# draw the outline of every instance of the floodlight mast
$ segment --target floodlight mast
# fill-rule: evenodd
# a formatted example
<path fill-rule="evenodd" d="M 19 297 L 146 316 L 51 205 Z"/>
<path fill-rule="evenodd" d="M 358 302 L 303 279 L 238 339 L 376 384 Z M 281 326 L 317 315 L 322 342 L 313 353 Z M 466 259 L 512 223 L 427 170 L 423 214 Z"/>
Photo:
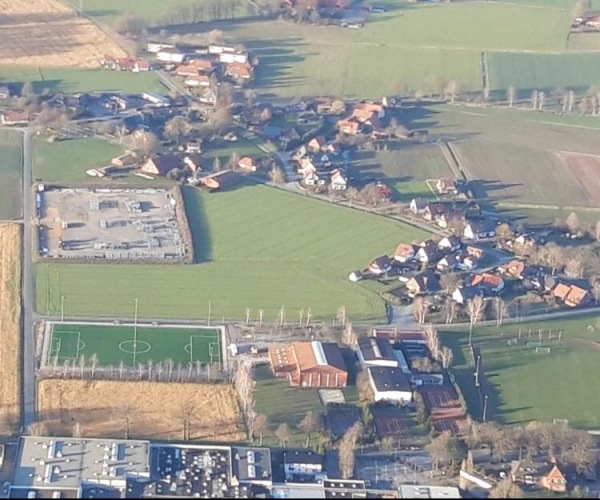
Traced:
<path fill-rule="evenodd" d="M 138 306 L 138 298 L 135 298 L 134 303 L 135 303 L 134 314 L 134 328 L 133 349 L 133 362 L 134 368 L 136 363 L 137 341 L 137 328 Z"/>

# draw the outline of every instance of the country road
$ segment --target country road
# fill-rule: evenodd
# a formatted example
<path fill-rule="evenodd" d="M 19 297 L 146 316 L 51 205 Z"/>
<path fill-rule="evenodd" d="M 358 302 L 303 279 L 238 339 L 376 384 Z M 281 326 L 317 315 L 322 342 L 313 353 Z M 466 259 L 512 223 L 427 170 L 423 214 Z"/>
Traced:
<path fill-rule="evenodd" d="M 22 339 L 23 349 L 22 392 L 23 403 L 22 408 L 22 424 L 24 429 L 35 420 L 35 340 L 33 324 L 33 315 L 35 295 L 33 267 L 33 240 L 32 233 L 34 229 L 32 209 L 33 205 L 32 196 L 32 153 L 31 142 L 33 131 L 28 129 L 24 131 L 23 148 L 23 246 L 22 307 L 23 335 Z"/>

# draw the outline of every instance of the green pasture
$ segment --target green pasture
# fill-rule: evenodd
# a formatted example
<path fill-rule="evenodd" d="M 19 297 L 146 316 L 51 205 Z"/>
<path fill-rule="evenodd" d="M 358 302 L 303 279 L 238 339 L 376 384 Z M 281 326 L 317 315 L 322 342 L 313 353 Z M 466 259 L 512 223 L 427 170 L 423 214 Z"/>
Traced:
<path fill-rule="evenodd" d="M 473 344 L 480 344 L 487 383 L 485 387 L 488 397 L 487 417 L 511 424 L 523 425 L 532 420 L 551 422 L 555 419 L 568 419 L 571 426 L 581 428 L 598 428 L 600 424 L 600 388 L 595 382 L 598 372 L 598 362 L 600 358 L 600 316 L 588 316 L 576 319 L 556 320 L 474 329 Z M 451 347 L 454 352 L 454 373 L 465 397 L 471 414 L 477 418 L 483 416 L 479 392 L 475 386 L 473 365 L 468 346 L 468 332 L 447 331 L 442 336 L 442 343 Z M 537 353 L 535 347 L 527 347 L 527 342 L 538 342 L 540 329 L 542 333 L 541 347 L 550 347 L 550 354 Z M 517 339 L 516 345 L 508 345 L 509 339 Z M 559 330 L 563 334 L 559 343 L 558 337 Z"/>
<path fill-rule="evenodd" d="M 41 93 L 45 91 L 70 93 L 79 92 L 106 91 L 114 90 L 129 93 L 134 93 L 148 91 L 167 93 L 168 89 L 162 85 L 156 73 L 152 72 L 139 73 L 111 71 L 100 69 L 59 68 L 39 68 L 24 66 L 0 66 L 0 81 L 9 83 L 18 83 L 31 82 L 36 93 Z"/>
<path fill-rule="evenodd" d="M 0 132 L 0 152 L 1 156 L 0 167 L 0 220 L 15 220 L 22 218 L 22 194 L 23 190 L 22 183 L 22 133 L 7 129 L 2 129 Z"/>
<path fill-rule="evenodd" d="M 61 296 L 65 295 L 65 315 L 129 316 L 131 300 L 139 298 L 139 317 L 192 318 L 207 318 L 209 303 L 213 320 L 245 318 L 247 307 L 253 320 L 258 318 L 258 309 L 264 309 L 264 321 L 275 321 L 283 305 L 288 323 L 297 321 L 300 310 L 310 308 L 314 319 L 331 319 L 340 306 L 345 306 L 353 321 L 386 321 L 384 301 L 370 287 L 349 282 L 347 276 L 351 271 L 364 268 L 374 257 L 393 250 L 400 241 L 410 241 L 427 236 L 420 231 L 394 221 L 262 186 L 243 186 L 233 191 L 207 194 L 191 189 L 184 190 L 186 209 L 192 229 L 198 265 L 184 265 L 38 264 L 36 268 L 37 310 L 42 313 L 56 314 L 60 309 Z"/>
<path fill-rule="evenodd" d="M 600 53 L 572 53 L 554 54 L 504 53 L 492 52 L 487 54 L 490 85 L 491 90 L 501 90 L 513 86 L 522 92 L 530 92 L 534 90 L 552 91 L 556 89 L 567 88 L 586 90 L 591 86 L 600 85 Z"/>
<path fill-rule="evenodd" d="M 160 362 L 170 359 L 175 364 L 185 364 L 199 362 L 203 364 L 222 362 L 222 346 L 220 330 L 207 328 L 184 328 L 130 324 L 126 325 L 66 323 L 53 323 L 51 327 L 47 363 L 62 365 L 65 361 L 79 363 L 83 359 L 89 361 L 92 355 L 96 355 L 99 366 L 118 366 L 121 362 L 130 367 L 137 367 L 137 363 Z"/>

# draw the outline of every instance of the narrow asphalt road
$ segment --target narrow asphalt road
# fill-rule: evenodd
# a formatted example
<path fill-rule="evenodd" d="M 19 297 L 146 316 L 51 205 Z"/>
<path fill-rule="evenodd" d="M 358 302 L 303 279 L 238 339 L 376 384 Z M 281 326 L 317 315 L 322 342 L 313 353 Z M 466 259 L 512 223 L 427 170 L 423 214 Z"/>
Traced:
<path fill-rule="evenodd" d="M 33 207 L 32 194 L 32 160 L 31 141 L 34 131 L 26 130 L 24 134 L 23 143 L 23 247 L 22 305 L 23 339 L 22 396 L 23 400 L 22 411 L 22 422 L 24 430 L 30 423 L 35 422 L 35 341 L 33 323 L 34 295 L 33 252 L 33 243 L 32 232 L 34 228 L 33 220 L 35 216 L 32 212 Z"/>

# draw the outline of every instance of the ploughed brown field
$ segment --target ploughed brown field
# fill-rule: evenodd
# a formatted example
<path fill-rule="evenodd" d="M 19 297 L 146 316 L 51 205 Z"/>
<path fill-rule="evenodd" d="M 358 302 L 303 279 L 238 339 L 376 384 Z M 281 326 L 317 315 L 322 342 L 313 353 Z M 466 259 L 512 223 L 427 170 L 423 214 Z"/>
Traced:
<path fill-rule="evenodd" d="M 90 68 L 99 67 L 99 60 L 105 55 L 120 57 L 126 56 L 126 52 L 106 34 L 87 18 L 78 15 L 76 11 L 57 0 L 0 0 L 0 64 L 29 65 L 40 67 L 75 67 Z"/>
<path fill-rule="evenodd" d="M 164 383 L 154 382 L 45 379 L 39 381 L 37 395 L 40 420 L 48 427 L 44 430 L 53 435 L 71 435 L 76 422 L 80 425 L 83 436 L 124 438 L 128 427 L 130 438 L 151 439 L 184 439 L 184 423 L 189 430 L 189 439 L 196 440 L 232 441 L 245 440 L 247 436 L 242 420 L 235 391 L 231 385 L 217 384 Z"/>
<path fill-rule="evenodd" d="M 595 155 L 575 153 L 561 152 L 560 156 L 564 162 L 570 174 L 583 192 L 588 203 L 595 206 L 600 206 L 600 192 L 597 187 L 600 186 L 600 155 Z"/>
<path fill-rule="evenodd" d="M 20 418 L 21 382 L 20 349 L 21 335 L 20 326 L 21 304 L 20 295 L 21 285 L 21 227 L 16 224 L 0 224 L 0 370 L 0 434 L 5 435 L 17 432 Z"/>

